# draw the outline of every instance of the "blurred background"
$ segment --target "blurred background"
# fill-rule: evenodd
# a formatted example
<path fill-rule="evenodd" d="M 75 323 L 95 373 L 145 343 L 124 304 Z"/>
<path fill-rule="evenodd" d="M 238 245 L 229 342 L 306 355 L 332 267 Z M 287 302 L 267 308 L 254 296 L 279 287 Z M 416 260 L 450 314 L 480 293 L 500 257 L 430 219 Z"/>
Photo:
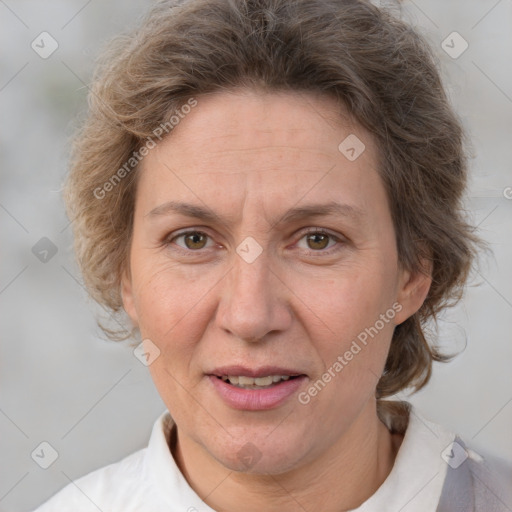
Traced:
<path fill-rule="evenodd" d="M 0 512 L 31 510 L 73 480 L 93 470 L 120 459 L 146 445 L 155 419 L 166 409 L 150 379 L 149 372 L 126 344 L 107 341 L 95 321 L 101 310 L 89 301 L 73 260 L 71 231 L 61 198 L 61 186 L 66 170 L 70 139 L 84 111 L 94 58 L 109 38 L 133 26 L 152 3 L 148 0 L 70 0 L 64 1 L 0 0 L 0 103 L 2 126 L 0 145 L 1 171 L 0 220 L 2 227 L 2 262 L 0 276 L 0 307 L 3 314 L 0 356 Z M 440 324 L 440 340 L 445 349 L 462 352 L 452 363 L 435 365 L 433 378 L 427 388 L 408 399 L 418 406 L 425 417 L 457 432 L 476 451 L 512 462 L 512 179 L 512 0 L 417 0 L 403 2 L 400 14 L 426 36 L 436 50 L 449 95 L 472 140 L 471 185 L 467 212 L 491 247 L 494 255 L 483 258 L 462 302 L 444 315 Z M 379 2 L 394 9 L 392 2 Z"/>

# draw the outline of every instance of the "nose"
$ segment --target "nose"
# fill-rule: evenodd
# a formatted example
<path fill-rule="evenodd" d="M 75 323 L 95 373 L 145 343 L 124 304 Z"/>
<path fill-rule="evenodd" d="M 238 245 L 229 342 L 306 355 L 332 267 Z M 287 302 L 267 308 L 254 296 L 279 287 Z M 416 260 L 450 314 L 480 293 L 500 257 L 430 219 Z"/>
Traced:
<path fill-rule="evenodd" d="M 224 285 L 221 290 L 221 296 L 217 314 L 218 325 L 224 330 L 240 340 L 248 342 L 260 342 L 268 338 L 270 333 L 276 334 L 286 330 L 291 326 L 292 316 L 289 301 L 289 291 L 276 270 L 270 268 L 269 260 L 264 251 L 256 260 L 249 263 L 237 254 L 235 254 L 233 267 L 224 280 Z"/>

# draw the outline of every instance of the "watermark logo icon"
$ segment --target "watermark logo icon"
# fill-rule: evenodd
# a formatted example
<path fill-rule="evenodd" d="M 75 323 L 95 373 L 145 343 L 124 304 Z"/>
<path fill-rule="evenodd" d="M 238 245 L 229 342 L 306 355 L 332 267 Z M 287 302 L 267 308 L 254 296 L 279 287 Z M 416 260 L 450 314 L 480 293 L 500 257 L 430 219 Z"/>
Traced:
<path fill-rule="evenodd" d="M 31 48 L 43 59 L 47 59 L 57 50 L 59 46 L 57 41 L 47 31 L 43 31 L 33 40 L 31 44 Z"/>
<path fill-rule="evenodd" d="M 339 144 L 338 148 L 341 153 L 350 161 L 354 161 L 364 152 L 366 148 L 364 143 L 354 134 L 350 134 Z"/>
<path fill-rule="evenodd" d="M 43 441 L 35 448 L 31 454 L 32 459 L 43 469 L 47 469 L 58 459 L 59 455 L 57 451 L 53 447 L 49 442 Z"/>
<path fill-rule="evenodd" d="M 253 263 L 259 256 L 262 253 L 263 249 L 257 241 L 253 238 L 249 236 L 244 239 L 238 246 L 235 251 L 248 263 Z"/>
<path fill-rule="evenodd" d="M 237 453 L 238 458 L 244 465 L 248 469 L 252 468 L 261 458 L 262 454 L 258 448 L 251 442 L 247 442 Z"/>
<path fill-rule="evenodd" d="M 455 31 L 451 33 L 442 41 L 441 46 L 444 51 L 453 59 L 457 59 L 466 51 L 469 46 L 468 42 L 457 32 Z"/>
<path fill-rule="evenodd" d="M 161 352 L 157 345 L 149 339 L 144 339 L 134 350 L 133 352 L 136 358 L 145 366 L 149 366 L 160 356 Z"/>
<path fill-rule="evenodd" d="M 52 259 L 58 251 L 57 247 L 51 240 L 46 237 L 42 237 L 32 248 L 32 252 L 42 263 L 46 263 Z"/>
<path fill-rule="evenodd" d="M 452 442 L 449 446 L 445 448 L 441 454 L 441 456 L 450 467 L 456 469 L 468 458 L 468 454 L 466 450 L 457 442 Z"/>

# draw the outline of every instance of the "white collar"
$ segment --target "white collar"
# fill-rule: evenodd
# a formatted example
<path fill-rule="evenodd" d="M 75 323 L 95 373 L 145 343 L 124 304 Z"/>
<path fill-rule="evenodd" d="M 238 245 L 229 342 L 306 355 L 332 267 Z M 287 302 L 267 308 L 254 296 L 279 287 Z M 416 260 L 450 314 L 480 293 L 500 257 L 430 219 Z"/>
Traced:
<path fill-rule="evenodd" d="M 153 428 L 146 454 L 145 465 L 150 477 L 156 484 L 157 488 L 161 494 L 162 500 L 174 510 L 205 512 L 216 512 L 204 503 L 190 486 L 178 467 L 171 453 L 169 445 L 170 433 L 174 423 L 169 412 L 165 411 L 156 421 Z"/>
<path fill-rule="evenodd" d="M 455 434 L 434 423 L 427 420 L 421 415 L 413 405 L 407 402 L 391 402 L 392 410 L 387 410 L 384 406 L 381 418 L 391 431 L 395 430 L 402 433 L 405 426 L 405 434 L 391 471 L 387 478 L 372 496 L 352 512 L 375 512 L 385 510 L 390 510 L 404 512 L 431 512 L 437 509 L 447 471 L 447 464 L 440 455 L 455 440 Z"/>

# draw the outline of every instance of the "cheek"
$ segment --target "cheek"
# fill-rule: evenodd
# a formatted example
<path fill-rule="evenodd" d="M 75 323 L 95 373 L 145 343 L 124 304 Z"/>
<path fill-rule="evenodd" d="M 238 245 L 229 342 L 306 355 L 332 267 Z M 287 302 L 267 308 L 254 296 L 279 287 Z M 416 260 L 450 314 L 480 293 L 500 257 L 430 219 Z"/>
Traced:
<path fill-rule="evenodd" d="M 335 279 L 325 280 L 301 280 L 299 296 L 303 302 L 302 310 L 304 323 L 317 353 L 324 365 L 323 374 L 329 370 L 337 376 L 331 380 L 334 384 L 330 389 L 335 395 L 349 397 L 372 392 L 384 365 L 393 331 L 396 312 L 393 308 L 395 287 L 392 274 L 376 264 L 341 272 Z"/>
<path fill-rule="evenodd" d="M 340 336 L 344 339 L 357 335 L 360 330 L 373 324 L 393 303 L 395 295 L 394 277 L 384 269 L 380 269 L 376 263 L 365 266 L 359 266 L 339 270 L 336 276 L 329 279 L 322 279 L 311 277 L 296 276 L 295 281 L 290 283 L 290 288 L 294 289 L 303 303 L 303 308 L 309 310 L 311 318 L 318 318 L 313 324 L 323 325 L 326 331 L 333 337 Z"/>
<path fill-rule="evenodd" d="M 213 311 L 213 306 L 208 296 L 214 293 L 220 279 L 219 272 L 185 266 L 181 267 L 165 262 L 150 262 L 149 258 L 133 274 L 136 307 L 138 315 L 141 334 L 144 338 L 148 338 L 158 345 L 166 359 L 177 361 L 177 354 L 192 351 L 194 345 L 200 337 Z"/>

